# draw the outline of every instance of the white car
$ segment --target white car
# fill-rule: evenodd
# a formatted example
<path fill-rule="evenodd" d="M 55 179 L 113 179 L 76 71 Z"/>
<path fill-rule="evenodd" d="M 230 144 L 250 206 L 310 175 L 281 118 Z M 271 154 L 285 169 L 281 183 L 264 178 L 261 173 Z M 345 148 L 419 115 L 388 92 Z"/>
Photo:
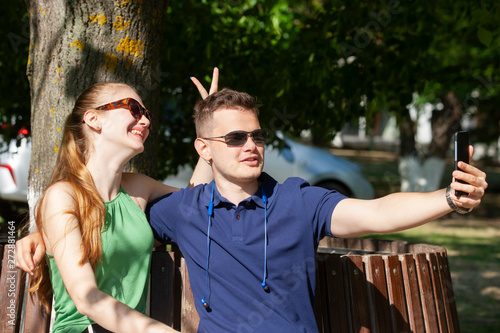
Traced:
<path fill-rule="evenodd" d="M 374 196 L 374 191 L 372 186 L 362 173 L 360 166 L 356 164 L 334 155 L 327 150 L 305 145 L 277 134 L 284 142 L 284 146 L 282 150 L 270 146 L 266 147 L 265 156 L 264 171 L 281 183 L 290 177 L 300 177 L 307 181 L 312 185 L 319 186 L 332 190 L 335 190 L 350 197 L 362 199 L 372 199 Z M 164 183 L 178 188 L 186 187 L 193 171 L 190 166 L 183 166 L 177 175 L 172 175 L 163 180 Z"/>
<path fill-rule="evenodd" d="M 4 142 L 0 142 L 0 199 L 10 201 L 27 202 L 27 193 L 31 151 L 31 138 L 27 138 L 21 132 L 17 139 L 13 139 L 8 143 Z"/>

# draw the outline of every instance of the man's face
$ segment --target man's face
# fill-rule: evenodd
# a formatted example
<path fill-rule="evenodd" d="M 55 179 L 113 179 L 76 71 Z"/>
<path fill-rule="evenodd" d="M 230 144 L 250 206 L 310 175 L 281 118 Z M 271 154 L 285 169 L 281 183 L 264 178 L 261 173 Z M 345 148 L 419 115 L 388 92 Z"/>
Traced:
<path fill-rule="evenodd" d="M 212 158 L 212 168 L 214 173 L 214 177 L 219 181 L 226 180 L 238 185 L 243 185 L 250 182 L 255 182 L 260 175 L 264 164 L 264 144 L 256 144 L 250 136 L 242 146 L 228 146 L 223 139 L 207 140 L 210 150 Z M 230 132 L 239 130 L 249 132 L 261 128 L 257 117 L 252 111 L 242 111 L 230 109 L 221 109 L 214 112 L 213 117 L 213 127 L 209 137 L 216 137 L 223 136 Z"/>

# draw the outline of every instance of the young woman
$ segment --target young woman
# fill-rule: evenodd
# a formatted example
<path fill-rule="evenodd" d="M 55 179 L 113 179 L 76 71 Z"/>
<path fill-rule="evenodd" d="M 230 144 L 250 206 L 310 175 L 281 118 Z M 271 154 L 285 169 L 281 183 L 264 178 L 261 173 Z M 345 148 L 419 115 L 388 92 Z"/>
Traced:
<path fill-rule="evenodd" d="M 142 152 L 152 124 L 152 115 L 144 106 L 141 99 L 130 86 L 119 83 L 98 83 L 85 90 L 79 97 L 65 124 L 62 144 L 50 184 L 37 204 L 35 220 L 45 244 L 46 256 L 34 250 L 41 241 L 34 236 L 18 243 L 18 266 L 32 274 L 32 290 L 37 292 L 40 300 L 46 304 L 52 300 L 47 297 L 53 289 L 56 318 L 52 332 L 98 332 L 107 330 L 123 332 L 166 332 L 175 330 L 144 315 L 149 281 L 150 260 L 153 247 L 153 234 L 144 213 L 147 203 L 176 189 L 165 185 L 141 174 L 122 173 L 124 165 L 133 157 Z M 205 182 L 211 178 L 209 167 L 199 163 L 191 181 L 195 183 Z M 211 92 L 217 90 L 218 73 L 215 69 Z M 203 98 L 208 95 L 199 82 L 193 78 Z M 36 255 L 31 257 L 32 248 Z M 41 258 L 42 264 L 36 265 Z M 37 250 L 44 249 L 43 244 Z"/>

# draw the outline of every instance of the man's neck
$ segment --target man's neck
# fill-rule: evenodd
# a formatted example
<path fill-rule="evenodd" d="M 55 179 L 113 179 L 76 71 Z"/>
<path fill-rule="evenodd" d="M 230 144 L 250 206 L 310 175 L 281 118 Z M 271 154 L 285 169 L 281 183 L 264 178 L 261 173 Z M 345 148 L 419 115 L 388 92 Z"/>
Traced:
<path fill-rule="evenodd" d="M 236 183 L 223 179 L 217 179 L 220 177 L 215 177 L 215 182 L 218 190 L 221 195 L 229 201 L 236 205 L 237 205 L 242 201 L 254 195 L 257 191 L 259 187 L 259 184 L 257 179 L 246 182 L 240 182 Z"/>

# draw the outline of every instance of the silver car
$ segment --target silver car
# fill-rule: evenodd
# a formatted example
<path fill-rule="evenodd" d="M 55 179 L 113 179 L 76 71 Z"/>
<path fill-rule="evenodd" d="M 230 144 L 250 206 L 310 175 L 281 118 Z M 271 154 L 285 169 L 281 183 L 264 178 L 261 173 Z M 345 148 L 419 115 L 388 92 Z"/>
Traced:
<path fill-rule="evenodd" d="M 356 164 L 334 155 L 327 150 L 305 145 L 277 134 L 282 137 L 284 144 L 282 149 L 275 148 L 270 146 L 266 147 L 265 156 L 264 171 L 281 183 L 290 177 L 300 177 L 307 181 L 312 185 L 319 186 L 340 192 L 350 197 L 362 199 L 372 199 L 374 196 L 374 191 L 372 186 L 362 173 L 360 166 Z M 186 166 L 181 168 L 178 174 L 167 177 L 163 182 L 171 186 L 180 187 L 186 187 L 193 171 L 191 167 Z"/>

